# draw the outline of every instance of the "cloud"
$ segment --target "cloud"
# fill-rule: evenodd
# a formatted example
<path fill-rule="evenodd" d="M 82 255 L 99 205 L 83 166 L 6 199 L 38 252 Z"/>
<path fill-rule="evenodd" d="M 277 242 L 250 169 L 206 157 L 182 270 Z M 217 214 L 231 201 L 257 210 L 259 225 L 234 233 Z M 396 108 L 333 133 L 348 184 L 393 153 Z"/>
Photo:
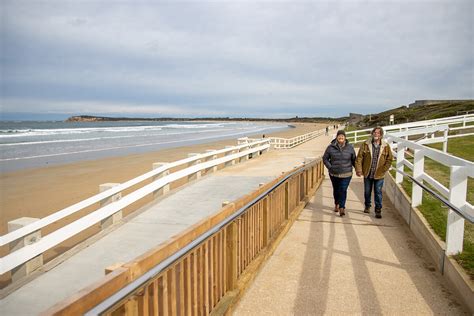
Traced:
<path fill-rule="evenodd" d="M 90 1 L 86 2 L 61 1 L 37 2 L 6 1 L 3 5 L 5 19 L 1 25 L 2 50 L 1 67 L 2 111 L 11 111 L 20 103 L 25 112 L 46 112 L 53 103 L 55 112 L 70 113 L 77 110 L 77 105 L 93 104 L 95 108 L 82 109 L 104 113 L 127 113 L 179 115 L 195 115 L 238 116 L 331 115 L 338 116 L 353 112 L 379 111 L 424 98 L 473 98 L 473 28 L 471 14 L 474 4 L 469 1 L 424 1 L 378 2 L 374 1 L 286 2 L 123 2 Z"/>

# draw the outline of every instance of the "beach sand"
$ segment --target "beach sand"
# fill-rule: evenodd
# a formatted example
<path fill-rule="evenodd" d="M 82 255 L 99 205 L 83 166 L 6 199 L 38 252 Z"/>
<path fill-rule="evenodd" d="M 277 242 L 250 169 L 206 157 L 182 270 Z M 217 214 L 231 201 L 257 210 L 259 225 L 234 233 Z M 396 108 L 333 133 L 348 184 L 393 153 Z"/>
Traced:
<path fill-rule="evenodd" d="M 221 149 L 229 145 L 237 145 L 237 139 L 231 139 L 209 143 L 161 150 L 144 154 L 131 155 L 48 167 L 11 172 L 0 175 L 0 194 L 1 212 L 0 235 L 7 233 L 7 223 L 12 220 L 23 217 L 30 217 L 41 218 L 53 213 L 98 193 L 99 185 L 105 183 L 122 183 L 147 172 L 152 169 L 152 164 L 156 162 L 170 162 L 185 158 L 191 153 L 203 153 L 207 149 Z M 45 262 L 69 249 L 77 243 L 100 230 L 100 223 L 89 229 L 45 254 Z M 294 128 L 266 135 L 266 136 L 290 138 L 323 128 L 325 128 L 325 124 L 296 123 Z M 98 208 L 94 206 L 84 210 L 73 216 L 69 216 L 67 220 L 63 220 L 44 228 L 41 234 L 45 235 Z M 124 216 L 151 201 L 151 197 L 133 205 L 124 210 Z M 4 256 L 9 251 L 3 247 L 0 251 L 0 255 Z M 177 182 L 172 188 L 182 184 Z M 261 134 L 253 136 L 260 138 Z"/>

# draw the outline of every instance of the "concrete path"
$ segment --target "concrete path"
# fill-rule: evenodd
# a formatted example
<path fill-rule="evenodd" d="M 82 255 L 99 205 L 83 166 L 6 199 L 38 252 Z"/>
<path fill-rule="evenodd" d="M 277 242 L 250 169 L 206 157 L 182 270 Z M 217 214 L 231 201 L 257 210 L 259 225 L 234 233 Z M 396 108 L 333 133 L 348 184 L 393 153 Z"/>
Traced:
<path fill-rule="evenodd" d="M 363 180 L 354 176 L 349 189 L 346 215 L 343 219 L 333 212 L 332 188 L 329 179 L 324 180 L 322 186 L 306 207 L 280 244 L 271 258 L 266 263 L 236 308 L 234 315 L 314 315 L 327 314 L 331 315 L 354 314 L 377 315 L 461 315 L 466 313 L 447 288 L 428 256 L 393 208 L 388 199 L 384 199 L 383 219 L 375 219 L 373 214 L 363 214 Z"/>
<path fill-rule="evenodd" d="M 54 268 L 38 277 L 3 299 L 0 303 L 0 315 L 35 315 L 89 285 L 103 276 L 105 267 L 118 262 L 127 262 L 173 236 L 212 213 L 219 210 L 223 201 L 232 201 L 258 188 L 259 183 L 268 182 L 279 176 L 284 171 L 290 170 L 295 166 L 301 164 L 305 157 L 316 157 L 321 155 L 330 140 L 330 136 L 321 136 L 290 150 L 271 151 L 257 158 L 235 166 L 226 168 L 216 173 L 189 184 L 164 198 L 124 224 Z"/>

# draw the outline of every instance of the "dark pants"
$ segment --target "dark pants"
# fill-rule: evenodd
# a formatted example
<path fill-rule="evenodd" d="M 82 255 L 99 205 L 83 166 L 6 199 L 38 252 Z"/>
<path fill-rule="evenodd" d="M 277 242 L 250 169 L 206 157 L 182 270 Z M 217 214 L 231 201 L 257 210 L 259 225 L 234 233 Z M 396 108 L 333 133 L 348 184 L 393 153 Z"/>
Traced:
<path fill-rule="evenodd" d="M 344 178 L 340 178 L 336 177 L 330 175 L 331 183 L 332 181 L 333 191 L 334 203 L 339 205 L 340 208 L 345 208 L 345 206 L 347 195 L 347 190 L 352 177 L 352 176 Z"/>
<path fill-rule="evenodd" d="M 374 189 L 374 193 L 375 209 L 377 210 L 381 210 L 382 208 L 382 189 L 384 181 L 384 179 L 376 179 L 364 178 L 364 193 L 365 205 L 366 209 L 371 207 L 371 202 L 372 188 Z"/>

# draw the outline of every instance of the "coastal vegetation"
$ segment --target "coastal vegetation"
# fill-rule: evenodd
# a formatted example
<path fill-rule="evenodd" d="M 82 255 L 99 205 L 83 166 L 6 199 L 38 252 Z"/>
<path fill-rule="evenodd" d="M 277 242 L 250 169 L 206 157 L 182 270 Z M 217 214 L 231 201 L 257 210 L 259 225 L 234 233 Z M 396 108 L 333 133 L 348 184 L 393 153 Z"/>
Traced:
<path fill-rule="evenodd" d="M 77 116 L 72 116 L 67 119 L 66 122 L 90 122 L 113 121 L 177 121 L 181 122 L 186 121 L 238 121 L 269 122 L 289 122 L 314 123 L 339 122 L 344 120 L 345 118 L 313 117 L 300 117 L 296 116 L 292 118 L 245 118 L 223 117 L 211 117 L 189 118 L 174 118 L 170 117 L 148 118 L 126 117 L 112 117 L 100 116 L 82 115 Z"/>
<path fill-rule="evenodd" d="M 360 121 L 353 122 L 352 124 L 356 129 L 366 127 L 382 126 L 389 125 L 390 116 L 394 114 L 394 124 L 400 124 L 415 121 L 435 119 L 444 117 L 460 115 L 470 113 L 474 113 L 474 100 L 468 100 L 470 101 L 449 102 L 434 104 L 413 106 L 409 107 L 404 105 L 390 110 L 374 114 L 364 115 Z"/>

